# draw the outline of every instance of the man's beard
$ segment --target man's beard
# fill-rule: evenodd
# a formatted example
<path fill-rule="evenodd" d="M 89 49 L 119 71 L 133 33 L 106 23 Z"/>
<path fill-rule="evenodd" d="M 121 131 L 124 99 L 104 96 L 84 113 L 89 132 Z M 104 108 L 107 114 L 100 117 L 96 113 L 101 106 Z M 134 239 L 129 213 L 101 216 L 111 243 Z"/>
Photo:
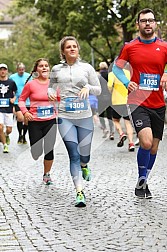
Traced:
<path fill-rule="evenodd" d="M 153 29 L 150 29 L 151 31 L 147 33 L 145 30 L 141 30 L 140 33 L 141 33 L 143 37 L 148 38 L 152 37 L 154 33 Z"/>

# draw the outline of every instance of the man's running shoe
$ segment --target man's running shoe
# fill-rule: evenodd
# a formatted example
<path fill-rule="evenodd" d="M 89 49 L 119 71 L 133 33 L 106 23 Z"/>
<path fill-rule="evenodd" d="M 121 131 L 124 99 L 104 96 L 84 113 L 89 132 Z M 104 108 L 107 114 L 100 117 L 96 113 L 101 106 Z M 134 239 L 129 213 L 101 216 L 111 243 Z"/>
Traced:
<path fill-rule="evenodd" d="M 6 144 L 9 145 L 10 145 L 10 139 L 9 135 L 6 135 Z"/>
<path fill-rule="evenodd" d="M 139 182 L 138 180 L 135 190 L 135 195 L 139 198 L 145 198 L 146 188 L 146 183 L 145 179 L 141 179 L 141 181 L 139 178 Z"/>
<path fill-rule="evenodd" d="M 148 184 L 146 184 L 145 195 L 146 198 L 148 199 L 152 198 L 152 195 L 148 187 Z"/>
<path fill-rule="evenodd" d="M 145 189 L 141 188 L 140 189 L 136 188 L 135 189 L 135 195 L 139 198 L 145 198 Z"/>
<path fill-rule="evenodd" d="M 117 147 L 122 147 L 124 145 L 124 141 L 128 138 L 127 137 L 123 132 L 120 136 L 120 140 L 117 145 Z"/>
<path fill-rule="evenodd" d="M 81 166 L 82 172 L 82 176 L 84 180 L 89 181 L 91 180 L 91 170 L 90 169 L 87 165 L 84 167 Z"/>
<path fill-rule="evenodd" d="M 18 142 L 16 143 L 21 144 L 23 143 L 23 136 L 21 135 L 19 135 Z"/>
<path fill-rule="evenodd" d="M 25 136 L 22 137 L 22 142 L 23 144 L 27 144 L 27 142 Z"/>
<path fill-rule="evenodd" d="M 45 185 L 49 185 L 52 184 L 52 181 L 49 173 L 47 173 L 43 175 L 43 181 Z"/>
<path fill-rule="evenodd" d="M 128 150 L 130 151 L 128 152 L 134 152 L 135 150 L 135 148 L 134 143 L 130 143 L 129 146 Z"/>
<path fill-rule="evenodd" d="M 8 147 L 7 144 L 4 144 L 3 154 L 4 153 L 9 153 Z"/>
<path fill-rule="evenodd" d="M 77 194 L 76 198 L 76 202 L 75 207 L 85 207 L 86 205 L 86 199 L 84 194 L 83 191 L 78 191 Z"/>

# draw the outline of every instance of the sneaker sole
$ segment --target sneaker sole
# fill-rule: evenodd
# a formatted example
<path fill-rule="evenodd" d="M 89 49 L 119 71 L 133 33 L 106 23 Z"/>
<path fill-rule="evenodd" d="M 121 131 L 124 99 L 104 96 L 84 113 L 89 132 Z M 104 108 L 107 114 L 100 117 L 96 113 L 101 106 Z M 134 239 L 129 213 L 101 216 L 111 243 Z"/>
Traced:
<path fill-rule="evenodd" d="M 152 195 L 146 195 L 145 199 L 146 198 L 147 199 L 151 199 L 152 197 Z"/>
<path fill-rule="evenodd" d="M 86 207 L 86 203 L 83 202 L 79 202 L 81 203 L 75 204 L 75 207 Z"/>
<path fill-rule="evenodd" d="M 86 181 L 90 181 L 91 179 L 91 175 L 87 176 L 82 178 Z"/>
<path fill-rule="evenodd" d="M 134 195 L 138 198 L 141 199 L 145 199 L 145 196 L 140 196 Z"/>
<path fill-rule="evenodd" d="M 151 192 L 147 193 L 146 191 L 145 198 L 147 199 L 151 199 L 152 197 L 152 196 Z"/>
<path fill-rule="evenodd" d="M 117 145 L 117 147 L 122 147 L 124 144 L 124 142 L 127 138 L 127 136 L 123 136 Z"/>
<path fill-rule="evenodd" d="M 145 193 L 142 195 L 137 195 L 135 191 L 135 196 L 140 199 L 144 199 L 145 197 Z"/>
<path fill-rule="evenodd" d="M 52 185 L 54 183 L 50 181 L 48 182 L 43 181 L 44 184 L 47 185 Z"/>
<path fill-rule="evenodd" d="M 134 152 L 135 150 L 135 148 L 131 148 L 130 150 L 129 148 L 129 152 Z"/>
<path fill-rule="evenodd" d="M 135 192 L 135 196 L 138 198 L 143 199 L 145 198 L 145 194 L 143 195 L 137 195 Z"/>
<path fill-rule="evenodd" d="M 145 196 L 146 199 L 151 199 L 152 197 L 152 195 L 149 189 L 148 190 L 148 185 L 146 185 L 146 189 Z"/>

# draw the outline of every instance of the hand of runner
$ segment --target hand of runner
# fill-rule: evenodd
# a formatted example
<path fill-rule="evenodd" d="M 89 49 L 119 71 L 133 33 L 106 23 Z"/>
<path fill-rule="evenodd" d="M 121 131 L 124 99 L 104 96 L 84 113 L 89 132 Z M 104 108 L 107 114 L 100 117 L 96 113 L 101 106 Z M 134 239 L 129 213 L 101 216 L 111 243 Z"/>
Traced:
<path fill-rule="evenodd" d="M 166 91 L 167 91 L 167 73 L 164 73 L 161 78 L 160 82 L 160 86 L 162 86 L 162 89 Z"/>
<path fill-rule="evenodd" d="M 25 120 L 28 121 L 33 121 L 33 117 L 31 113 L 27 112 L 25 112 L 24 115 Z"/>
<path fill-rule="evenodd" d="M 57 95 L 53 94 L 52 94 L 48 95 L 49 102 L 50 101 L 57 101 Z"/>
<path fill-rule="evenodd" d="M 82 88 L 78 95 L 80 95 L 78 96 L 82 99 L 84 99 L 88 98 L 89 94 L 89 89 L 85 87 L 83 88 Z"/>
<path fill-rule="evenodd" d="M 127 87 L 130 92 L 136 91 L 138 87 L 138 84 L 132 81 L 130 81 L 128 85 L 128 87 Z"/>
<path fill-rule="evenodd" d="M 15 97 L 11 98 L 10 99 L 10 103 L 14 104 L 14 103 L 16 99 Z"/>

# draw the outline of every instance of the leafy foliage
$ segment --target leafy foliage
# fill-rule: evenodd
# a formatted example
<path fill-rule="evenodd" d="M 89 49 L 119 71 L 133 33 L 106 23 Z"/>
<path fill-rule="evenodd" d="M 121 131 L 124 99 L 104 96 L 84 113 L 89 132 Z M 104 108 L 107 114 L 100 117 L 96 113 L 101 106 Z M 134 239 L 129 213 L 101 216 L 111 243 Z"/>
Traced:
<path fill-rule="evenodd" d="M 140 0 L 64 0 L 28 0 L 15 0 L 11 9 L 10 10 L 10 15 L 16 18 L 16 24 L 12 35 L 7 44 L 9 58 L 12 57 L 14 62 L 18 61 L 24 57 L 24 61 L 28 67 L 39 57 L 48 57 L 52 65 L 59 61 L 58 41 L 65 35 L 75 35 L 81 44 L 81 57 L 85 60 L 93 64 L 93 60 L 95 60 L 95 68 L 97 68 L 100 61 L 112 62 L 115 57 L 118 53 L 122 44 L 126 41 L 130 41 L 137 33 L 135 25 L 137 12 L 146 7 L 152 8 L 155 12 L 159 24 L 158 37 L 167 38 L 167 9 L 166 0 L 152 0 L 148 1 Z"/>
<path fill-rule="evenodd" d="M 31 11 L 28 11 L 27 7 L 23 7 L 18 9 L 17 5 L 15 5 L 9 10 L 9 14 L 14 17 L 16 13 L 19 14 L 15 20 L 15 24 L 13 28 L 12 33 L 8 40 L 3 42 L 5 50 L 2 52 L 1 57 L 9 66 L 10 71 L 14 72 L 16 70 L 16 66 L 17 62 L 23 62 L 26 66 L 26 71 L 31 71 L 34 63 L 38 58 L 44 57 L 49 59 L 51 66 L 59 61 L 59 53 L 57 49 L 59 43 L 52 43 L 45 34 L 45 30 L 42 26 L 41 18 L 37 15 L 39 11 L 35 8 L 31 8 Z"/>

